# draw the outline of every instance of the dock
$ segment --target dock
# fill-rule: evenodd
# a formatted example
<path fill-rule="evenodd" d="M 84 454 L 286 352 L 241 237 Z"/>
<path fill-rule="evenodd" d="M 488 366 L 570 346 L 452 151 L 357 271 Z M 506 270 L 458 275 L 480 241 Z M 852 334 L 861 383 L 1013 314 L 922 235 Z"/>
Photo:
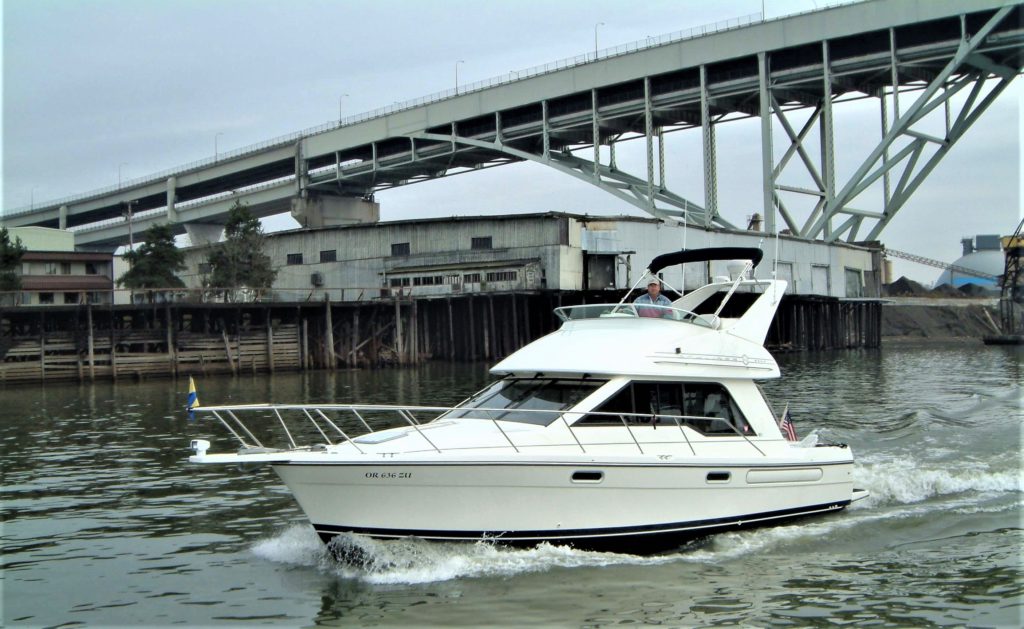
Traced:
<path fill-rule="evenodd" d="M 234 374 L 345 368 L 372 368 L 420 364 L 427 361 L 495 362 L 531 341 L 556 329 L 560 323 L 552 310 L 560 306 L 615 302 L 622 292 L 591 291 L 533 291 L 433 297 L 390 296 L 369 301 L 212 304 L 174 303 L 138 305 L 92 305 L 7 308 L 0 310 L 0 384 L 158 378 L 219 373 Z M 881 339 L 881 304 L 876 300 L 843 300 L 825 297 L 785 296 L 765 344 L 775 352 L 879 347 Z"/>

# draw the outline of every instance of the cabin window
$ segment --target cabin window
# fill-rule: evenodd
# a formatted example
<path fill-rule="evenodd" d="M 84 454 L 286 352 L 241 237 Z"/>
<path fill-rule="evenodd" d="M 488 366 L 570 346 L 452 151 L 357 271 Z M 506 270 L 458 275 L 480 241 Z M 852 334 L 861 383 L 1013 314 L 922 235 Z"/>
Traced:
<path fill-rule="evenodd" d="M 752 433 L 748 423 L 735 402 L 724 387 L 717 383 L 681 382 L 631 382 L 581 420 L 574 426 L 621 426 L 624 422 L 631 425 L 686 426 L 707 435 L 736 436 Z"/>
<path fill-rule="evenodd" d="M 446 418 L 470 417 L 476 419 L 509 421 L 541 425 L 549 425 L 559 417 L 562 411 L 572 408 L 602 385 L 605 381 L 562 379 L 530 378 L 510 378 L 495 383 L 478 393 L 454 410 L 446 414 Z"/>

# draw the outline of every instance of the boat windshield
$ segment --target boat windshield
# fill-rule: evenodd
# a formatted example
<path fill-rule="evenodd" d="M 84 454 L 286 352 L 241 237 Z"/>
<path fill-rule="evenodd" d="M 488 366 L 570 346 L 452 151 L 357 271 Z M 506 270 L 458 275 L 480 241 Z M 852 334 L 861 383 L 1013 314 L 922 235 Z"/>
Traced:
<path fill-rule="evenodd" d="M 699 315 L 690 311 L 668 306 L 649 304 L 640 305 L 634 304 L 587 304 L 583 305 L 559 307 L 554 310 L 555 314 L 563 321 L 604 318 L 656 318 L 687 322 L 709 328 L 713 328 L 712 317 Z"/>
<path fill-rule="evenodd" d="M 601 380 L 587 379 L 509 378 L 494 383 L 442 417 L 455 418 L 468 417 L 480 419 L 509 421 L 549 426 L 563 412 L 573 407 L 605 383 Z"/>

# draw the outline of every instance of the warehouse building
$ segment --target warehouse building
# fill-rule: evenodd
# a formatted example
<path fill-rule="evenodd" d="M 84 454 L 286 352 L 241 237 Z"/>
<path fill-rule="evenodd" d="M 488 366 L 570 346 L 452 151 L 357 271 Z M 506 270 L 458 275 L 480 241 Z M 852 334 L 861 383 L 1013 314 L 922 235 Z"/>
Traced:
<path fill-rule="evenodd" d="M 765 257 L 755 276 L 768 277 L 774 272 L 791 283 L 791 293 L 852 298 L 878 297 L 880 258 L 878 250 L 840 243 L 829 244 L 784 236 L 769 238 L 762 232 L 735 230 L 706 230 L 654 218 L 622 216 L 598 217 L 551 212 L 546 213 L 408 220 L 292 230 L 267 234 L 265 251 L 279 271 L 270 298 L 276 301 L 364 301 L 398 294 L 424 297 L 485 292 L 624 289 L 637 282 L 650 260 L 661 253 L 687 248 L 734 246 L 763 248 Z M 679 267 L 667 268 L 660 274 L 670 288 L 690 290 L 704 284 L 710 277 L 730 275 L 727 262 L 687 266 L 685 280 Z M 208 273 L 209 246 L 188 248 L 184 279 L 190 288 L 201 288 Z"/>

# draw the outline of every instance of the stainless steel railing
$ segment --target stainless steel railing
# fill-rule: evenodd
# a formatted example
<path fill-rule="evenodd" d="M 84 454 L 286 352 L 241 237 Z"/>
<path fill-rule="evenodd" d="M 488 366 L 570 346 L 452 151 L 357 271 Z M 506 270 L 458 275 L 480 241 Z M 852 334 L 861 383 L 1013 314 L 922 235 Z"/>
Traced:
<path fill-rule="evenodd" d="M 507 447 L 518 453 L 530 448 L 573 447 L 586 454 L 588 447 L 619 445 L 634 446 L 643 455 L 645 446 L 684 444 L 693 456 L 698 456 L 698 449 L 709 449 L 725 443 L 736 443 L 737 437 L 763 457 L 767 454 L 750 438 L 763 436 L 749 434 L 724 418 L 704 416 L 537 409 L 348 404 L 287 405 L 256 404 L 252 405 L 210 406 L 194 408 L 197 413 L 211 413 L 240 444 L 242 451 L 272 451 L 313 450 L 348 442 L 358 453 L 365 454 L 359 440 L 367 435 L 392 428 L 409 427 L 430 447 L 407 452 L 434 451 L 438 452 L 486 448 Z M 472 445 L 442 448 L 427 435 L 430 421 L 441 420 L 456 411 L 461 419 L 485 422 L 493 427 L 505 445 Z M 549 427 L 556 422 L 563 426 L 570 439 L 562 442 L 529 443 L 521 439 L 517 442 L 508 429 L 523 423 L 501 419 L 511 411 L 517 415 L 536 416 L 538 421 L 525 423 Z M 257 415 L 279 427 L 287 447 L 279 448 L 266 446 L 248 425 L 254 418 L 243 420 L 239 415 Z M 624 429 L 622 441 L 593 441 L 587 433 L 592 430 L 620 426 Z M 680 439 L 651 439 L 653 432 L 647 432 L 646 427 L 678 430 Z M 423 423 L 417 416 L 430 415 L 430 419 Z M 351 432 L 353 425 L 360 433 Z"/>

